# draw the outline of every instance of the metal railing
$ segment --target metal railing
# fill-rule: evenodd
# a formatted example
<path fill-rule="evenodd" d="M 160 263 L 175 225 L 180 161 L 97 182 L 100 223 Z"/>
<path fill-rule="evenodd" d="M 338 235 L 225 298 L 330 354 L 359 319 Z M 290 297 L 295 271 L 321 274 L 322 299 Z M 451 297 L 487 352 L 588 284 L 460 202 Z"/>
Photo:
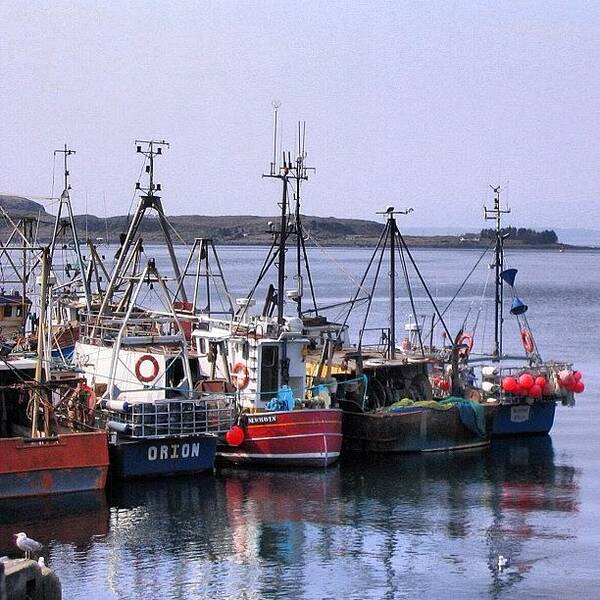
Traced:
<path fill-rule="evenodd" d="M 193 400 L 163 400 L 154 402 L 124 403 L 122 411 L 106 408 L 101 411 L 100 419 L 109 430 L 120 432 L 133 438 L 147 438 L 167 436 L 183 436 L 204 433 L 223 433 L 230 429 L 235 419 L 235 396 L 228 394 L 210 393 Z"/>

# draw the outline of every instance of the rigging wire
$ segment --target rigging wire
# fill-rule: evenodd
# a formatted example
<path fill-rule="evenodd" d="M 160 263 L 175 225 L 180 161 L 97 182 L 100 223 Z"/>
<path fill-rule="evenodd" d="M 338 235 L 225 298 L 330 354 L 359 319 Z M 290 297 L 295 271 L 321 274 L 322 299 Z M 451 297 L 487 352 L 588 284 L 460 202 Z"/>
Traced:
<path fill-rule="evenodd" d="M 401 244 L 398 245 L 398 250 L 409 298 L 414 319 L 417 326 L 417 330 L 420 348 L 422 356 L 425 356 L 421 329 L 419 326 L 419 321 L 415 306 L 413 293 L 405 257 Z M 392 231 L 392 235 L 396 235 L 396 231 Z"/>
<path fill-rule="evenodd" d="M 381 246 L 381 251 L 374 278 L 366 309 L 366 311 L 361 330 L 359 333 L 359 337 L 358 350 L 361 351 L 363 337 L 365 332 L 371 307 L 379 277 L 380 270 L 385 252 L 385 249 L 390 231 L 388 224 L 384 229 L 385 237 Z"/>

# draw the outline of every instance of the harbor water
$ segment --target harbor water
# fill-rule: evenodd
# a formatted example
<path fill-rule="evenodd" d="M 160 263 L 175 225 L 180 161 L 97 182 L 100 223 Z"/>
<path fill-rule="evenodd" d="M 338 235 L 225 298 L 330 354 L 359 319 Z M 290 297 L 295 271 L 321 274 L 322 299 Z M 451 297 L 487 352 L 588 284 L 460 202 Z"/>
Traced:
<path fill-rule="evenodd" d="M 525 598 L 598 597 L 600 586 L 600 462 L 597 455 L 600 420 L 600 377 L 598 333 L 600 322 L 600 254 L 592 252 L 508 251 L 508 264 L 519 269 L 517 285 L 543 358 L 569 359 L 584 373 L 586 388 L 574 407 L 559 406 L 551 436 L 497 440 L 484 450 L 404 456 L 345 457 L 333 467 L 306 471 L 222 469 L 211 475 L 129 482 L 102 492 L 0 502 L 0 554 L 15 555 L 11 534 L 21 531 L 44 543 L 46 560 L 62 580 L 64 599 L 321 598 Z M 365 249 L 310 249 L 314 286 L 320 304 L 336 304 L 352 296 L 372 251 Z M 485 302 L 481 298 L 489 271 L 485 258 L 446 315 L 450 331 L 477 328 L 475 352 L 491 347 L 493 332 L 490 278 Z M 444 307 L 482 253 L 474 250 L 414 250 L 414 256 L 440 307 Z M 248 292 L 265 256 L 265 248 L 219 248 L 232 298 Z M 387 326 L 387 291 L 382 280 L 365 333 L 377 342 L 378 332 L 373 329 Z M 413 292 L 418 313 L 430 324 L 432 308 L 413 273 Z M 398 339 L 410 308 L 398 271 Z M 520 350 L 518 330 L 507 313 L 505 351 Z M 165 270 L 169 261 L 163 248 L 146 247 L 147 258 L 156 257 L 159 270 Z M 354 341 L 364 313 L 359 309 L 350 319 Z M 304 278 L 304 307 L 310 304 L 310 289 Z M 507 568 L 498 570 L 498 555 L 508 558 Z M 257 291 L 258 305 L 264 299 L 264 287 Z M 288 289 L 297 284 L 290 272 Z M 343 318 L 342 308 L 330 314 Z M 444 343 L 436 331 L 435 343 Z"/>

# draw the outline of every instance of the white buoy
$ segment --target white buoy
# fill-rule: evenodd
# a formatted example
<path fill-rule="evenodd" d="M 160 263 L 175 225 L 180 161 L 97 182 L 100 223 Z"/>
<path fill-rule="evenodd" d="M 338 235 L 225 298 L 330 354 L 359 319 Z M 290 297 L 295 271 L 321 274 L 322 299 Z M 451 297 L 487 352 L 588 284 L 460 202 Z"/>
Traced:
<path fill-rule="evenodd" d="M 492 393 L 498 391 L 498 387 L 495 383 L 487 381 L 482 382 L 482 388 L 484 392 L 488 393 Z"/>
<path fill-rule="evenodd" d="M 496 367 L 492 366 L 483 366 L 481 370 L 483 376 L 486 377 L 493 377 L 497 375 L 498 371 Z"/>

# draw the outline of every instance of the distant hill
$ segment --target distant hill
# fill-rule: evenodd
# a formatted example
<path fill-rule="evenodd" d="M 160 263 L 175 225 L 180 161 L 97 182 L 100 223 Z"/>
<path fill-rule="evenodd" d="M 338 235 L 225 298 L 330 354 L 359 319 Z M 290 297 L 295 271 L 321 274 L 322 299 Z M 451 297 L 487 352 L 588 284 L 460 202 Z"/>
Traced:
<path fill-rule="evenodd" d="M 27 198 L 15 196 L 0 195 L 0 205 L 12 216 L 20 217 L 21 216 L 36 216 L 40 213 L 45 214 L 46 212 L 44 207 L 40 204 Z"/>
<path fill-rule="evenodd" d="M 252 215 L 230 215 L 220 216 L 178 215 L 169 217 L 173 240 L 177 243 L 183 241 L 188 243 L 199 237 L 212 238 L 216 243 L 225 244 L 250 245 L 270 244 L 273 238 L 269 230 L 269 220 L 277 229 L 278 218 Z M 303 223 L 308 234 L 307 245 L 313 245 L 315 239 L 320 245 L 335 246 L 372 246 L 376 244 L 384 226 L 382 222 L 357 219 L 346 219 L 331 217 L 303 216 Z M 118 243 L 119 234 L 127 230 L 129 219 L 125 216 L 110 217 L 106 219 L 91 215 L 76 215 L 75 220 L 81 239 L 87 238 Z M 47 212 L 42 205 L 26 198 L 0 195 L 0 205 L 16 220 L 24 216 L 40 217 L 39 238 L 43 241 L 50 240 L 55 217 Z M 476 248 L 488 246 L 490 241 L 473 232 L 460 235 L 405 235 L 406 242 L 412 246 L 438 248 Z M 143 223 L 141 230 L 143 239 L 151 244 L 163 240 L 158 220 L 150 215 Z M 557 243 L 541 244 L 534 235 L 531 239 L 508 239 L 507 244 L 520 247 L 554 247 Z M 9 233 L 7 224 L 0 218 L 0 239 L 6 239 Z"/>

